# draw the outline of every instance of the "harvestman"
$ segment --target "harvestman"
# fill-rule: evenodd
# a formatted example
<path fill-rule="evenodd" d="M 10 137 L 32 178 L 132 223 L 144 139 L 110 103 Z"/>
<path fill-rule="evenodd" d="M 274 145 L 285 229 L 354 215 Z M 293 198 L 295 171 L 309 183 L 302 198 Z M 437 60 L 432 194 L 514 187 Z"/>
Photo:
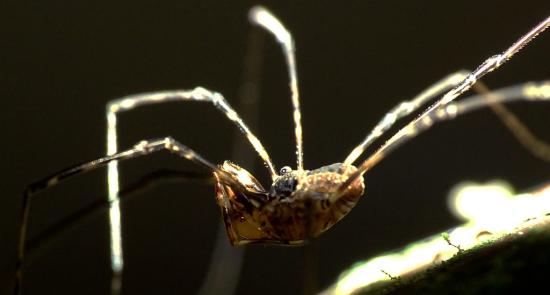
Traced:
<path fill-rule="evenodd" d="M 31 198 L 39 192 L 77 174 L 108 165 L 108 180 L 110 212 L 112 269 L 114 277 L 120 275 L 123 267 L 120 222 L 118 171 L 117 162 L 166 150 L 201 166 L 213 173 L 216 180 L 216 200 L 221 209 L 229 241 L 233 246 L 254 243 L 287 244 L 298 245 L 330 228 L 351 210 L 364 192 L 364 174 L 385 157 L 388 153 L 440 121 L 448 120 L 473 110 L 498 103 L 520 100 L 550 100 L 550 82 L 526 83 L 463 99 L 459 102 L 453 102 L 457 97 L 467 91 L 483 76 L 499 67 L 550 25 L 549 16 L 502 53 L 488 58 L 473 72 L 461 71 L 451 74 L 428 88 L 410 101 L 404 101 L 389 111 L 358 146 L 354 148 L 344 161 L 312 170 L 304 170 L 301 117 L 296 69 L 294 41 L 280 21 L 263 7 L 253 7 L 249 14 L 251 22 L 271 32 L 281 44 L 288 68 L 295 129 L 297 168 L 283 167 L 278 174 L 266 149 L 221 94 L 201 87 L 190 90 L 180 90 L 133 95 L 111 101 L 107 106 L 107 156 L 61 171 L 28 186 L 24 197 L 18 249 L 18 263 L 16 292 L 20 292 L 21 276 L 21 264 L 24 257 L 25 241 Z M 248 171 L 226 160 L 222 165 L 214 165 L 196 152 L 171 137 L 142 141 L 130 149 L 118 152 L 117 139 L 117 114 L 144 105 L 163 103 L 170 101 L 200 101 L 210 103 L 236 125 L 264 162 L 272 178 L 272 186 L 267 191 Z M 402 128 L 358 166 L 352 165 L 371 144 L 389 129 L 397 120 L 414 112 L 439 96 L 439 98 L 417 117 Z"/>

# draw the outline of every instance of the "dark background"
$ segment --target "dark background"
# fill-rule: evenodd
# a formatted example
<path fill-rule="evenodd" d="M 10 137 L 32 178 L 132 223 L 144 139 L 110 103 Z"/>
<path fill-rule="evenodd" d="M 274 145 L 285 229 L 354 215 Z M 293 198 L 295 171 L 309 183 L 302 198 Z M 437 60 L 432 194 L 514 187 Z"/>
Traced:
<path fill-rule="evenodd" d="M 237 104 L 247 38 L 251 28 L 245 15 L 252 2 L 176 1 L 139 1 L 93 1 L 3 1 L 0 5 L 0 78 L 2 154 L 2 194 L 0 198 L 0 294 L 9 294 L 15 263 L 16 228 L 24 186 L 57 170 L 82 161 L 97 158 L 105 153 L 105 102 L 127 94 L 166 89 L 189 88 L 199 85 L 222 92 L 229 102 Z M 474 68 L 486 58 L 501 51 L 549 14 L 550 4 L 543 0 L 514 2 L 494 1 L 411 1 L 299 2 L 263 1 L 291 29 L 297 44 L 297 59 L 302 98 L 306 168 L 314 168 L 342 160 L 388 109 L 446 75 L 461 68 Z M 366 175 L 366 196 L 346 218 L 317 240 L 318 276 L 321 288 L 333 282 L 341 271 L 356 262 L 458 224 L 446 210 L 446 195 L 452 186 L 463 180 L 485 181 L 501 177 L 522 190 L 548 180 L 550 166 L 527 153 L 489 111 L 481 111 L 438 126 L 404 146 Z M 196 292 L 208 264 L 219 219 L 212 187 L 196 183 L 163 183 L 122 205 L 126 267 L 124 290 L 126 294 L 186 294 Z M 26 269 L 25 294 L 107 294 L 109 283 L 106 215 L 99 215 L 57 240 Z M 172 135 L 217 164 L 231 156 L 234 127 L 209 105 L 198 104 L 172 104 L 141 109 L 120 116 L 120 146 L 127 147 L 142 139 Z M 278 44 L 266 37 L 259 121 L 254 131 L 264 143 L 278 167 L 294 164 L 294 142 L 285 64 Z M 306 248 L 254 247 L 248 247 L 238 293 L 297 294 L 301 293 Z M 104 168 L 49 190 L 38 198 L 31 208 L 31 237 L 76 209 L 105 197 Z M 550 39 L 547 32 L 498 71 L 483 79 L 492 88 L 548 78 Z M 163 167 L 199 171 L 196 167 L 170 156 L 158 155 L 122 164 L 122 186 Z M 541 137 L 548 140 L 549 105 L 519 103 L 511 108 Z M 263 180 L 267 174 L 256 161 L 257 174 Z"/>

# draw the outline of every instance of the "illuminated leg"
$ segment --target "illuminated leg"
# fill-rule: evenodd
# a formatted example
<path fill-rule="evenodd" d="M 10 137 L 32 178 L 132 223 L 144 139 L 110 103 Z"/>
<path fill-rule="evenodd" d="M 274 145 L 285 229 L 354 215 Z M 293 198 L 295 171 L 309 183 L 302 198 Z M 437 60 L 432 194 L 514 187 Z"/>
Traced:
<path fill-rule="evenodd" d="M 500 89 L 486 93 L 468 97 L 456 102 L 452 102 L 431 111 L 420 121 L 413 121 L 404 128 L 409 128 L 405 134 L 401 129 L 396 135 L 401 133 L 400 137 L 396 139 L 391 138 L 391 148 L 385 151 L 390 151 L 398 147 L 413 138 L 421 132 L 427 130 L 435 123 L 455 118 L 457 116 L 485 107 L 491 107 L 497 105 L 521 100 L 530 101 L 550 101 L 550 81 L 543 81 L 539 82 L 530 82 Z M 534 143 L 528 142 L 528 148 L 534 153 L 539 153 L 545 156 L 549 152 L 545 144 L 536 139 L 527 129 L 527 136 L 532 136 Z M 346 189 L 361 173 L 357 173 L 349 178 L 337 191 L 331 198 L 332 203 L 342 196 Z M 379 152 L 382 148 L 366 160 L 361 167 L 365 167 L 367 163 L 372 166 L 382 159 L 384 154 Z M 514 131 L 517 126 L 510 128 Z M 389 141 L 382 147 L 388 145 Z M 374 157 L 378 152 L 378 156 Z"/>
<path fill-rule="evenodd" d="M 136 145 L 131 149 L 79 165 L 66 169 L 32 184 L 27 187 L 24 194 L 21 215 L 21 221 L 19 227 L 19 237 L 17 250 L 18 258 L 16 277 L 16 281 L 15 294 L 20 294 L 21 290 L 22 274 L 22 265 L 24 258 L 25 250 L 26 234 L 31 201 L 34 196 L 40 192 L 55 185 L 64 180 L 69 178 L 94 169 L 105 166 L 114 161 L 130 159 L 150 154 L 158 151 L 167 150 L 181 157 L 185 158 L 198 164 L 211 171 L 218 171 L 220 175 L 224 175 L 217 167 L 192 150 L 171 138 L 168 137 L 163 139 L 150 141 L 143 141 Z M 116 201 L 118 203 L 118 194 Z"/>
<path fill-rule="evenodd" d="M 189 91 L 176 91 L 158 92 L 133 95 L 109 102 L 107 106 L 107 154 L 111 155 L 117 152 L 117 113 L 131 110 L 139 106 L 175 101 L 195 101 L 210 102 L 230 120 L 237 125 L 238 129 L 245 135 L 253 147 L 263 160 L 270 172 L 273 179 L 277 176 L 275 169 L 267 152 L 261 143 L 221 94 L 199 87 Z M 123 266 L 123 258 L 122 237 L 120 225 L 120 209 L 118 197 L 119 189 L 119 180 L 117 162 L 113 160 L 108 167 L 108 197 L 111 205 L 109 217 L 110 232 L 111 238 L 111 266 L 113 274 L 112 281 L 112 295 L 120 294 L 121 277 Z"/>
<path fill-rule="evenodd" d="M 461 70 L 448 76 L 429 87 L 411 100 L 402 102 L 390 110 L 359 145 L 349 154 L 344 163 L 350 165 L 377 139 L 400 119 L 412 113 L 435 97 L 457 86 L 467 76 L 469 72 L 465 70 Z M 536 138 L 532 134 L 519 120 L 515 115 L 507 110 L 506 107 L 500 104 L 491 103 L 489 106 L 512 132 L 519 142 L 535 155 L 547 161 L 550 161 L 550 147 Z M 483 95 L 489 100 L 491 91 L 482 83 L 478 81 L 472 88 L 476 92 Z"/>
<path fill-rule="evenodd" d="M 292 103 L 293 107 L 293 115 L 295 126 L 297 165 L 297 170 L 303 170 L 303 145 L 300 104 L 296 67 L 295 49 L 294 42 L 291 34 L 275 16 L 269 11 L 263 7 L 259 6 L 254 6 L 249 13 L 249 19 L 251 23 L 260 26 L 264 28 L 273 34 L 281 45 L 285 56 L 288 69 Z"/>
<path fill-rule="evenodd" d="M 449 119 L 454 111 L 454 116 L 459 115 L 498 103 L 500 104 L 518 101 L 528 101 L 532 102 L 541 101 L 546 101 L 550 100 L 550 80 L 545 81 L 535 82 L 528 82 L 495 90 L 485 93 L 467 97 L 455 102 L 449 104 L 442 108 L 448 115 L 444 116 L 439 113 L 437 114 L 444 119 Z"/>
<path fill-rule="evenodd" d="M 496 101 L 508 98 L 514 97 L 512 88 L 507 92 L 502 93 L 502 98 L 498 97 L 498 93 L 491 92 L 484 84 L 478 82 L 473 87 L 477 92 L 483 95 L 486 100 L 490 100 L 488 106 L 494 111 L 497 116 L 511 132 L 519 143 L 531 153 L 542 160 L 550 162 L 550 145 L 536 137 L 519 119 L 515 114 L 509 111 L 507 107 L 500 103 L 493 103 Z M 536 93 L 527 93 L 525 95 L 526 99 L 536 99 Z M 520 92 L 524 89 L 538 89 L 536 88 L 530 88 L 529 83 L 526 86 L 518 87 Z M 515 96 L 520 96 L 521 94 Z"/>
<path fill-rule="evenodd" d="M 31 240 L 27 240 L 25 244 L 25 259 L 23 267 L 32 263 L 34 257 L 40 257 L 45 249 L 48 249 L 50 245 L 55 244 L 60 238 L 64 238 L 68 232 L 78 229 L 92 218 L 98 214 L 103 213 L 110 208 L 110 203 L 103 199 L 99 199 L 74 212 L 72 212 L 57 222 L 41 231 Z M 203 173 L 165 169 L 161 169 L 147 174 L 134 182 L 124 186 L 119 193 L 119 197 L 122 201 L 127 202 L 131 199 L 139 195 L 139 192 L 148 190 L 151 187 L 164 182 L 194 182 L 207 185 L 215 185 L 215 177 L 210 173 Z M 227 245 L 227 237 L 223 240 Z"/>
<path fill-rule="evenodd" d="M 530 82 L 500 89 L 487 93 L 464 98 L 460 101 L 448 103 L 448 104 L 430 111 L 420 120 L 412 122 L 404 128 L 410 128 L 406 131 L 399 131 L 400 136 L 395 139 L 390 139 L 384 146 L 391 144 L 385 151 L 390 151 L 400 146 L 416 136 L 420 133 L 430 128 L 436 123 L 447 120 L 453 119 L 458 116 L 485 107 L 491 107 L 491 105 L 507 103 L 523 100 L 528 101 L 550 101 L 550 80 L 548 81 L 534 82 Z M 363 163 L 362 167 L 373 167 L 371 166 L 363 166 L 367 164 L 374 165 L 385 155 L 377 152 Z M 332 199 L 335 200 L 339 198 L 356 176 L 352 175 L 339 189 Z M 547 147 L 543 147 L 542 153 L 548 153 Z M 537 149 L 542 147 L 535 145 L 529 148 Z M 378 158 L 372 158 L 378 154 Z"/>
<path fill-rule="evenodd" d="M 273 34 L 281 45 L 285 56 L 288 70 L 293 110 L 293 115 L 295 127 L 297 166 L 298 170 L 304 170 L 303 149 L 303 134 L 301 122 L 301 116 L 297 75 L 294 41 L 291 34 L 275 16 L 266 9 L 260 6 L 256 6 L 251 9 L 249 13 L 249 18 L 252 23 L 260 26 L 266 29 Z M 313 271 L 309 271 L 306 280 L 306 294 L 314 294 L 316 277 Z M 307 258 L 309 258 L 307 264 L 310 270 L 316 270 L 313 262 L 316 255 L 311 253 L 312 245 L 309 245 Z"/>
<path fill-rule="evenodd" d="M 412 99 L 408 101 L 403 101 L 390 110 L 379 122 L 359 145 L 353 149 L 344 161 L 344 163 L 350 165 L 377 139 L 400 119 L 412 113 L 436 97 L 458 85 L 462 80 L 466 78 L 469 73 L 468 71 L 463 70 L 449 75 L 432 85 Z"/>
<path fill-rule="evenodd" d="M 211 103 L 231 121 L 237 126 L 241 133 L 245 135 L 255 150 L 262 159 L 269 170 L 273 179 L 277 176 L 275 168 L 267 152 L 259 140 L 250 130 L 237 113 L 229 104 L 220 93 L 210 91 L 201 87 L 198 87 L 190 91 L 182 90 L 148 93 L 133 95 L 129 96 L 109 102 L 107 106 L 107 152 L 109 155 L 117 152 L 117 121 L 116 114 L 120 112 L 131 110 L 139 106 L 175 101 L 198 101 Z M 109 165 L 116 168 L 116 161 Z M 114 181 L 115 177 L 111 178 L 108 179 Z"/>
<path fill-rule="evenodd" d="M 459 85 L 448 92 L 440 99 L 426 110 L 419 116 L 397 132 L 391 138 L 369 157 L 358 167 L 358 171 L 348 178 L 348 180 L 339 187 L 338 190 L 331 199 L 337 199 L 349 186 L 352 182 L 379 162 L 390 152 L 418 134 L 418 132 L 428 129 L 434 122 L 434 118 L 438 112 L 441 113 L 442 107 L 450 103 L 460 95 L 470 89 L 475 82 L 488 73 L 493 71 L 499 67 L 550 25 L 550 17 L 548 17 L 532 29 L 501 54 L 495 55 L 486 60 L 474 71 L 467 76 Z"/>

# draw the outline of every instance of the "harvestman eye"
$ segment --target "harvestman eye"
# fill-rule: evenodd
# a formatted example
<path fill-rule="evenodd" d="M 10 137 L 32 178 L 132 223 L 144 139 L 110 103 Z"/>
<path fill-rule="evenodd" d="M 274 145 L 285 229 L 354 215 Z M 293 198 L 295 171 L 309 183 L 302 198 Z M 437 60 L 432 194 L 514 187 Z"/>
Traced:
<path fill-rule="evenodd" d="M 364 192 L 364 174 L 399 146 L 441 121 L 452 119 L 459 115 L 487 106 L 521 100 L 550 100 L 550 81 L 533 82 L 501 89 L 491 92 L 487 90 L 477 95 L 455 102 L 456 98 L 471 88 L 482 77 L 498 68 L 550 25 L 550 17 L 546 18 L 500 54 L 488 58 L 474 71 L 459 71 L 442 79 L 411 100 L 402 102 L 388 112 L 357 147 L 341 162 L 310 170 L 304 169 L 301 115 L 293 37 L 283 24 L 266 9 L 258 6 L 250 9 L 249 18 L 252 24 L 262 27 L 272 34 L 281 45 L 288 69 L 296 145 L 297 169 L 293 170 L 287 166 L 283 167 L 278 175 L 268 152 L 222 94 L 200 87 L 193 89 L 137 94 L 110 101 L 107 106 L 107 156 L 61 171 L 27 186 L 23 201 L 18 249 L 18 263 L 16 293 L 20 292 L 27 226 L 31 200 L 38 193 L 68 178 L 99 167 L 108 166 L 108 186 L 109 190 L 111 247 L 111 266 L 114 276 L 121 276 L 123 267 L 120 220 L 118 162 L 152 154 L 159 151 L 167 151 L 195 163 L 206 170 L 212 172 L 216 180 L 216 201 L 221 211 L 231 245 L 258 244 L 274 244 L 301 245 L 306 240 L 318 236 L 335 224 L 353 208 Z M 246 138 L 264 163 L 272 179 L 270 187 L 266 190 L 256 178 L 243 168 L 228 161 L 216 166 L 189 147 L 170 137 L 142 141 L 130 149 L 119 151 L 117 141 L 117 115 L 140 106 L 164 103 L 170 101 L 197 101 L 209 104 L 225 115 Z M 395 122 L 429 104 L 430 105 L 413 120 L 396 132 L 381 146 L 358 165 L 353 165 L 370 145 L 393 126 Z M 112 292 L 117 293 L 121 288 L 113 287 Z"/>
<path fill-rule="evenodd" d="M 288 166 L 285 166 L 280 169 L 280 174 L 286 174 L 292 171 L 292 168 Z"/>

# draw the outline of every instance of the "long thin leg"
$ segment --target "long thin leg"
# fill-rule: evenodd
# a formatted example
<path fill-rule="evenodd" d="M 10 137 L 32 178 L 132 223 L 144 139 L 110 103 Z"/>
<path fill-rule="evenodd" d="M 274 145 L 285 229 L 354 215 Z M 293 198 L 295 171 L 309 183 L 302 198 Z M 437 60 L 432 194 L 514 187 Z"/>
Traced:
<path fill-rule="evenodd" d="M 107 133 L 107 146 L 108 154 L 114 154 L 117 150 L 117 121 L 116 114 L 120 112 L 131 110 L 139 106 L 162 103 L 172 101 L 195 101 L 210 102 L 231 121 L 232 121 L 247 138 L 252 146 L 262 159 L 270 172 L 273 179 L 277 178 L 277 173 L 268 153 L 256 136 L 250 130 L 237 113 L 230 105 L 220 93 L 214 92 L 201 87 L 198 87 L 190 91 L 185 90 L 147 93 L 129 96 L 109 102 L 107 106 L 107 122 L 108 128 Z M 116 162 L 112 162 L 111 166 L 116 166 Z"/>
<path fill-rule="evenodd" d="M 167 150 L 179 156 L 194 162 L 211 171 L 215 171 L 222 176 L 225 174 L 217 168 L 217 167 L 189 148 L 169 137 L 160 140 L 144 141 L 140 142 L 131 149 L 69 168 L 61 171 L 32 184 L 27 187 L 24 194 L 19 231 L 19 238 L 17 250 L 18 258 L 16 278 L 15 294 L 20 294 L 21 290 L 22 274 L 22 265 L 25 253 L 25 246 L 29 212 L 32 198 L 40 192 L 57 184 L 66 179 L 97 168 L 105 166 L 114 161 L 130 159 L 146 155 L 163 150 Z M 227 181 L 231 181 L 228 177 Z"/>
<path fill-rule="evenodd" d="M 66 233 L 79 228 L 81 224 L 85 224 L 91 218 L 105 211 L 110 208 L 109 202 L 103 199 L 99 199 L 79 210 L 70 214 L 46 229 L 42 231 L 31 240 L 27 240 L 25 244 L 25 259 L 23 267 L 32 263 L 34 257 L 40 256 L 44 249 L 48 249 L 49 245 L 54 244 L 60 238 L 64 237 Z M 215 185 L 215 177 L 211 174 L 165 169 L 160 169 L 144 176 L 132 183 L 123 187 L 119 193 L 120 200 L 126 202 L 139 195 L 139 192 L 147 190 L 151 187 L 163 182 L 195 182 L 207 185 Z"/>
<path fill-rule="evenodd" d="M 277 176 L 275 168 L 267 152 L 261 143 L 221 94 L 199 87 L 189 91 L 173 91 L 149 93 L 128 96 L 108 103 L 106 112 L 107 118 L 107 154 L 110 155 L 117 153 L 117 113 L 131 110 L 139 106 L 175 101 L 202 101 L 211 103 L 239 128 L 240 132 L 245 135 L 253 147 L 262 159 L 269 170 L 273 179 Z M 111 205 L 109 213 L 110 240 L 112 279 L 111 295 L 116 295 L 120 293 L 123 265 L 123 253 L 121 228 L 120 205 L 118 200 L 119 186 L 119 176 L 117 162 L 113 160 L 108 167 L 108 198 Z"/>
<path fill-rule="evenodd" d="M 460 115 L 486 107 L 523 100 L 526 101 L 550 101 L 550 80 L 537 82 L 529 82 L 500 89 L 483 94 L 467 97 L 459 101 L 449 103 L 431 111 L 420 121 L 410 127 L 412 131 L 403 135 L 397 141 L 392 141 L 393 149 L 403 144 L 417 135 L 433 126 L 436 123 L 452 119 Z M 334 195 L 334 200 L 340 196 L 351 183 L 353 175 L 339 189 L 338 193 Z M 545 148 L 542 152 L 548 152 Z M 536 148 L 539 146 L 534 146 L 530 148 Z"/>
<path fill-rule="evenodd" d="M 486 74 L 495 70 L 512 57 L 516 53 L 550 25 L 550 17 L 548 17 L 523 36 L 510 47 L 502 53 L 491 57 L 485 61 L 474 71 L 467 76 L 459 85 L 448 92 L 440 99 L 426 110 L 418 117 L 412 121 L 392 136 L 389 140 L 370 156 L 358 167 L 358 171 L 348 178 L 349 179 L 338 188 L 338 192 L 330 199 L 336 200 L 350 185 L 354 181 L 379 162 L 390 152 L 408 140 L 416 136 L 419 132 L 427 129 L 433 125 L 433 118 L 438 111 L 444 106 L 472 87 L 475 82 Z"/>
<path fill-rule="evenodd" d="M 453 119 L 457 116 L 485 107 L 492 107 L 507 103 L 523 100 L 528 101 L 550 101 L 550 80 L 545 81 L 525 83 L 504 88 L 489 92 L 468 97 L 456 102 L 452 102 L 438 108 L 429 113 L 424 120 L 415 124 L 412 132 L 406 134 L 397 141 L 394 142 L 395 148 L 403 144 L 407 141 L 415 137 L 419 133 L 428 129 L 436 123 L 442 121 Z M 527 133 L 522 135 L 531 137 L 532 142 L 522 143 L 531 151 L 540 157 L 548 156 L 548 152 L 547 145 L 536 138 L 526 129 L 518 131 Z M 338 199 L 357 176 L 352 175 L 338 190 L 331 198 L 333 202 Z M 510 128 L 514 133 L 517 126 Z M 524 126 L 518 121 L 520 128 Z"/>
<path fill-rule="evenodd" d="M 249 14 L 249 18 L 252 23 L 260 26 L 266 29 L 273 34 L 281 45 L 285 56 L 288 69 L 292 103 L 293 107 L 293 115 L 295 126 L 297 165 L 298 170 L 304 170 L 303 151 L 303 134 L 301 122 L 301 116 L 295 54 L 294 41 L 291 34 L 275 16 L 266 9 L 260 6 L 253 7 Z M 316 270 L 317 253 L 314 246 L 315 240 L 307 244 L 305 263 L 306 269 L 310 270 L 305 274 L 304 294 L 315 294 L 317 288 L 316 283 L 317 279 Z M 310 211 L 310 215 L 313 213 Z"/>
<path fill-rule="evenodd" d="M 491 103 L 489 106 L 503 123 L 511 132 L 518 142 L 532 154 L 542 160 L 550 162 L 550 145 L 539 139 L 530 131 L 528 127 L 523 124 L 519 118 L 504 105 L 499 103 Z M 473 89 L 485 96 L 487 100 L 492 101 L 498 100 L 497 94 L 493 93 L 483 84 L 478 82 L 479 83 L 474 84 Z"/>
<path fill-rule="evenodd" d="M 359 156 L 377 139 L 400 119 L 414 112 L 431 100 L 444 92 L 456 87 L 470 72 L 465 70 L 461 70 L 447 76 L 429 87 L 412 99 L 408 101 L 403 101 L 390 110 L 379 122 L 359 145 L 355 147 L 344 161 L 344 163 L 349 165 L 356 161 Z M 511 131 L 521 144 L 538 157 L 550 162 L 550 147 L 536 138 L 532 134 L 513 113 L 509 112 L 502 104 L 491 104 L 490 107 Z M 482 83 L 478 81 L 472 88 L 477 92 L 483 94 L 488 97 L 491 91 Z"/>
<path fill-rule="evenodd" d="M 303 170 L 303 135 L 301 120 L 300 102 L 296 67 L 295 48 L 294 41 L 291 34 L 277 18 L 268 10 L 261 6 L 254 6 L 249 13 L 249 19 L 251 23 L 260 26 L 264 28 L 273 34 L 281 45 L 285 56 L 288 69 L 292 103 L 293 107 L 293 115 L 295 126 L 297 165 L 297 170 Z"/>
<path fill-rule="evenodd" d="M 377 139 L 400 119 L 414 112 L 431 100 L 456 86 L 467 77 L 470 71 L 461 70 L 447 76 L 439 81 L 430 86 L 415 97 L 408 101 L 403 101 L 390 110 L 378 123 L 358 146 L 354 148 L 344 161 L 344 163 L 349 165 L 356 161 L 359 156 Z"/>
<path fill-rule="evenodd" d="M 439 110 L 436 113 L 438 120 L 442 120 L 451 119 L 455 117 L 484 107 L 488 107 L 496 103 L 500 104 L 521 101 L 529 101 L 533 102 L 550 100 L 550 80 L 544 80 L 546 81 L 533 82 L 529 82 L 499 89 L 485 93 L 467 97 L 459 101 L 450 103 Z M 442 110 L 444 110 L 445 115 L 441 114 Z"/>
<path fill-rule="evenodd" d="M 371 131 L 364 140 L 349 154 L 344 163 L 349 165 L 356 161 L 359 156 L 377 139 L 381 136 L 400 119 L 414 112 L 431 100 L 444 92 L 456 87 L 470 72 L 465 70 L 461 70 L 451 74 L 432 85 L 412 99 L 408 101 L 403 101 L 390 110 Z M 491 103 L 489 106 L 523 146 L 536 156 L 546 161 L 550 161 L 550 146 L 536 138 L 522 122 L 502 104 Z M 476 92 L 483 95 L 486 99 L 490 99 L 493 94 L 482 82 L 478 81 L 472 88 Z"/>

